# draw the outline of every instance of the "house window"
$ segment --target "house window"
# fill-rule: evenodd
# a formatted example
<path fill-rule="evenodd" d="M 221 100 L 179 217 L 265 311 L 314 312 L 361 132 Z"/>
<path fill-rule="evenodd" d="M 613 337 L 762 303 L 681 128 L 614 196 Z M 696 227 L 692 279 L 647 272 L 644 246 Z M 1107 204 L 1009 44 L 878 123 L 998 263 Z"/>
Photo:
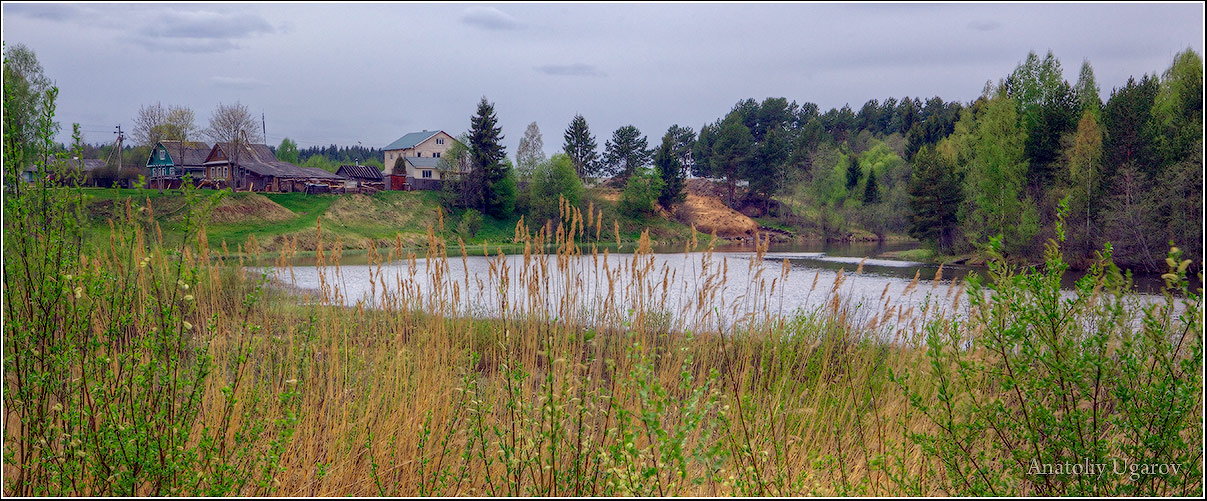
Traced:
<path fill-rule="evenodd" d="M 434 158 L 438 158 L 442 155 L 441 154 L 440 152 L 437 152 L 433 153 L 433 155 Z"/>
<path fill-rule="evenodd" d="M 443 138 L 437 138 L 436 140 L 436 144 L 441 145 L 445 144 Z"/>
<path fill-rule="evenodd" d="M 422 157 L 422 152 L 417 152 L 416 155 L 416 157 Z"/>
<path fill-rule="evenodd" d="M 166 153 L 164 150 L 160 150 L 159 153 L 159 160 L 163 161 L 166 157 Z"/>
<path fill-rule="evenodd" d="M 430 170 L 426 170 L 422 171 L 422 177 L 425 178 L 431 178 L 432 176 L 432 171 Z"/>

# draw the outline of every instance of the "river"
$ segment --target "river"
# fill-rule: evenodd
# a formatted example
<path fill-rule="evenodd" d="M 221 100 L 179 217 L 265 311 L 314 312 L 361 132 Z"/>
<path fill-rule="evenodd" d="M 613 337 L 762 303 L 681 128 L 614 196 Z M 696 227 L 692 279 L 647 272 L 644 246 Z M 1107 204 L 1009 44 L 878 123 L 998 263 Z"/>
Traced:
<path fill-rule="evenodd" d="M 912 249 L 916 245 L 876 243 L 818 244 L 772 244 L 761 254 L 751 247 L 727 246 L 710 253 L 655 249 L 655 253 L 634 255 L 630 249 L 590 251 L 571 257 L 536 255 L 483 256 L 479 246 L 477 254 L 429 260 L 421 258 L 373 264 L 363 257 L 343 258 L 339 267 L 317 267 L 304 261 L 274 272 L 277 282 L 320 296 L 325 303 L 377 307 L 415 307 L 447 314 L 497 317 L 539 315 L 543 318 L 567 318 L 592 325 L 657 320 L 663 328 L 695 330 L 727 330 L 744 324 L 825 308 L 861 325 L 890 325 L 913 332 L 927 319 L 959 317 L 967 313 L 966 275 L 973 272 L 985 275 L 983 266 L 944 266 L 940 275 L 938 265 L 881 257 L 888 252 Z M 1145 301 L 1155 301 L 1160 277 L 1141 276 L 1137 292 Z M 1082 274 L 1070 272 L 1063 279 L 1068 289 Z"/>

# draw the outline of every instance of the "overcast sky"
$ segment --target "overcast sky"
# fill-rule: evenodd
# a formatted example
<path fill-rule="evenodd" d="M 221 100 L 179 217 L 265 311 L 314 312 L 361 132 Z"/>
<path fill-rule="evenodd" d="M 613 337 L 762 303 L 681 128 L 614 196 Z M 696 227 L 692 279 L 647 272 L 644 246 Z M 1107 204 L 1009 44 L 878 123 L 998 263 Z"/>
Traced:
<path fill-rule="evenodd" d="M 529 122 L 538 122 L 549 155 L 561 149 L 563 132 L 576 112 L 585 116 L 601 150 L 615 128 L 633 123 L 656 144 L 672 123 L 698 128 L 720 117 L 741 99 L 775 97 L 818 104 L 824 110 L 848 104 L 856 110 L 867 100 L 917 95 L 966 102 L 978 96 L 987 81 L 1004 77 L 1031 52 L 1054 52 L 1071 82 L 1084 59 L 1092 63 L 1104 100 L 1130 76 L 1164 72 L 1177 52 L 1188 47 L 1203 55 L 1204 7 L 1198 4 L 640 4 L 23 4 L 3 3 L 3 41 L 29 45 L 60 90 L 57 116 L 68 135 L 71 123 L 81 123 L 87 143 L 112 142 L 115 124 L 128 129 L 140 106 L 157 102 L 192 107 L 202 128 L 217 104 L 239 102 L 266 119 L 268 144 L 276 145 L 287 136 L 303 147 L 332 144 L 382 147 L 411 130 L 444 130 L 454 135 L 466 131 L 482 95 L 494 103 L 510 157 Z"/>

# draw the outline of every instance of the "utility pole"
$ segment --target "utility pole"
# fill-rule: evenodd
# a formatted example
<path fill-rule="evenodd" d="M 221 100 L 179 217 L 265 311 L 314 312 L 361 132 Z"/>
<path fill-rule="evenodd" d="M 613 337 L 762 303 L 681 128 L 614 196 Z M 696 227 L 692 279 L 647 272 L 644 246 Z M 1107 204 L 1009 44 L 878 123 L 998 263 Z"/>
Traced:
<path fill-rule="evenodd" d="M 266 125 L 265 116 L 263 112 L 262 113 L 262 130 L 264 142 L 264 144 L 268 144 L 266 132 Z"/>
<path fill-rule="evenodd" d="M 118 167 L 117 174 L 120 180 L 122 169 L 122 155 L 123 153 L 122 146 L 124 138 L 124 134 L 119 123 L 116 127 L 117 130 L 113 133 L 117 134 L 117 143 L 116 141 L 117 149 Z"/>

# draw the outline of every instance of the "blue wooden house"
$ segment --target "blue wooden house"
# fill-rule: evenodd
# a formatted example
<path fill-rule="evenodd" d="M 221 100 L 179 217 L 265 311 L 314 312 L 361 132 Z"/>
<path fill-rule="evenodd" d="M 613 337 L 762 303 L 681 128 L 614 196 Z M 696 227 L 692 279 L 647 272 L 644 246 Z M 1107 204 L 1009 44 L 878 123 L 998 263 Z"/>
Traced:
<path fill-rule="evenodd" d="M 199 182 L 206 177 L 204 163 L 212 148 L 209 144 L 198 142 L 187 142 L 163 140 L 157 143 L 150 153 L 146 166 L 150 174 L 149 183 L 151 188 L 170 189 L 179 188 L 187 174 L 195 183 Z"/>

